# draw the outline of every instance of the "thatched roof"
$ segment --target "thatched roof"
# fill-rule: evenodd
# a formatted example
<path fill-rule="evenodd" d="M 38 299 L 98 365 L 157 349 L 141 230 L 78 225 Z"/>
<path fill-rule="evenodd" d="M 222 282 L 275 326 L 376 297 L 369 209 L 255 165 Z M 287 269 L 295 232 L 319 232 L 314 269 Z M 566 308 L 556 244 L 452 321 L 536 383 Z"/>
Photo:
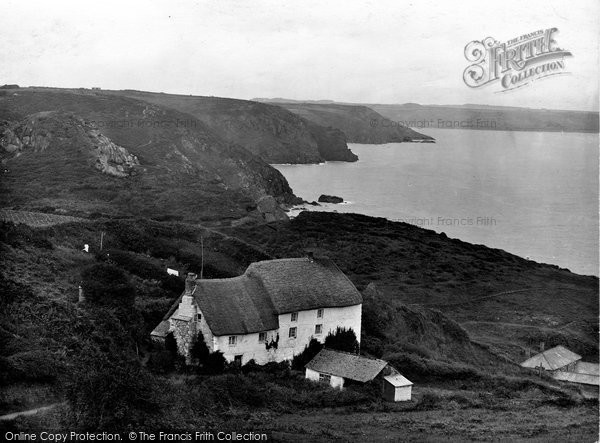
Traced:
<path fill-rule="evenodd" d="M 322 349 L 305 367 L 320 373 L 337 376 L 360 382 L 366 382 L 374 379 L 388 364 L 386 361 L 377 359 L 368 358 L 354 354 L 327 349 Z"/>
<path fill-rule="evenodd" d="M 257 262 L 250 265 L 246 271 L 246 275 L 260 280 L 271 300 L 278 314 L 321 308 L 350 306 L 362 303 L 362 296 L 353 284 L 330 259 L 322 258 L 309 259 L 305 258 L 292 258 Z"/>
<path fill-rule="evenodd" d="M 193 296 L 214 335 L 222 335 L 245 334 L 278 329 L 278 315 L 290 312 L 331 307 L 342 307 L 362 304 L 362 298 L 358 290 L 330 259 L 291 258 L 257 262 L 250 265 L 243 275 L 235 278 L 197 280 Z"/>
<path fill-rule="evenodd" d="M 546 370 L 554 371 L 576 361 L 580 360 L 582 357 L 564 347 L 559 345 L 536 355 L 521 363 L 521 367 L 534 368 L 541 366 Z"/>

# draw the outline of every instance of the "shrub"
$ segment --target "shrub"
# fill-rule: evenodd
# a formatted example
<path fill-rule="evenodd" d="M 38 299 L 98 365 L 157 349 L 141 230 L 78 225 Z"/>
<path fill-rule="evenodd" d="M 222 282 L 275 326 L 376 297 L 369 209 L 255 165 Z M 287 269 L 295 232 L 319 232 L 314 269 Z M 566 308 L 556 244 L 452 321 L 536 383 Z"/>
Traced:
<path fill-rule="evenodd" d="M 226 361 L 222 352 L 220 351 L 216 351 L 208 355 L 202 367 L 202 372 L 206 374 L 222 374 L 224 370 L 226 365 Z"/>
<path fill-rule="evenodd" d="M 195 342 L 191 349 L 191 355 L 193 359 L 198 359 L 201 365 L 209 357 L 210 351 L 207 346 L 204 339 L 202 332 L 199 332 Z"/>
<path fill-rule="evenodd" d="M 334 334 L 330 332 L 327 336 L 325 340 L 325 347 L 336 350 L 358 354 L 359 352 L 359 344 L 355 333 L 352 328 L 347 329 L 338 326 Z"/>
<path fill-rule="evenodd" d="M 124 272 L 120 268 L 109 264 L 101 263 L 90 266 L 81 273 L 82 281 L 82 286 L 86 299 L 94 303 L 102 305 L 125 306 L 129 306 L 133 305 L 135 298 L 135 289 Z"/>
<path fill-rule="evenodd" d="M 312 338 L 309 343 L 301 353 L 296 355 L 293 357 L 291 367 L 296 370 L 303 370 L 306 364 L 310 362 L 319 352 L 323 348 L 323 344 L 321 344 L 316 338 Z"/>
<path fill-rule="evenodd" d="M 161 374 L 165 374 L 173 371 L 175 367 L 174 363 L 175 361 L 173 356 L 170 351 L 163 350 L 151 353 L 148 362 L 148 367 L 154 372 Z"/>
<path fill-rule="evenodd" d="M 31 245 L 37 248 L 46 249 L 53 249 L 53 244 L 48 238 L 47 232 L 39 229 L 35 229 L 21 223 L 15 224 L 8 222 L 0 221 L 0 241 L 1 241 L 14 247 L 22 247 L 26 245 Z"/>

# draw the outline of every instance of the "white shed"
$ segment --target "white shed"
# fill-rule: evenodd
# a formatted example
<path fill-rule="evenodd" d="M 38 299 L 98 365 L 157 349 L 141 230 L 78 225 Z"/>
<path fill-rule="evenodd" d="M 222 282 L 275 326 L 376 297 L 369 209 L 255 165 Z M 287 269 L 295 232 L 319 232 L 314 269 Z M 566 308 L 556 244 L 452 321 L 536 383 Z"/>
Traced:
<path fill-rule="evenodd" d="M 412 382 L 397 372 L 396 374 L 383 377 L 383 396 L 385 400 L 393 402 L 403 401 L 407 401 L 411 400 Z"/>

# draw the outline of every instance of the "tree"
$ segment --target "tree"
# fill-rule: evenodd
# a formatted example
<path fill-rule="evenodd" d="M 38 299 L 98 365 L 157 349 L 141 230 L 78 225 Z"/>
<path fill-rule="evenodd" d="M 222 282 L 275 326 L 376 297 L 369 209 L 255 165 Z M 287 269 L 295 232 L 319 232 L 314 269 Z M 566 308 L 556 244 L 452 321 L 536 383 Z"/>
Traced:
<path fill-rule="evenodd" d="M 316 338 L 311 338 L 309 343 L 301 353 L 294 356 L 292 360 L 292 369 L 298 370 L 302 370 L 306 364 L 312 360 L 320 351 L 324 347 Z"/>
<path fill-rule="evenodd" d="M 358 354 L 360 349 L 359 343 L 358 343 L 356 335 L 352 328 L 345 329 L 347 328 L 338 327 L 334 333 L 329 333 L 325 340 L 325 347 L 336 350 Z"/>
<path fill-rule="evenodd" d="M 82 281 L 82 288 L 86 299 L 96 304 L 123 307 L 128 307 L 133 305 L 135 298 L 135 288 L 131 283 L 127 275 L 119 267 L 105 263 L 98 263 L 87 268 L 81 273 Z"/>
<path fill-rule="evenodd" d="M 205 342 L 202 332 L 200 331 L 198 335 L 194 344 L 191 349 L 191 355 L 193 359 L 198 359 L 201 364 L 205 362 L 210 353 L 210 351 Z"/>
<path fill-rule="evenodd" d="M 165 346 L 165 350 L 169 352 L 173 357 L 176 357 L 178 353 L 177 343 L 175 338 L 173 332 L 170 332 L 166 335 L 164 344 Z"/>

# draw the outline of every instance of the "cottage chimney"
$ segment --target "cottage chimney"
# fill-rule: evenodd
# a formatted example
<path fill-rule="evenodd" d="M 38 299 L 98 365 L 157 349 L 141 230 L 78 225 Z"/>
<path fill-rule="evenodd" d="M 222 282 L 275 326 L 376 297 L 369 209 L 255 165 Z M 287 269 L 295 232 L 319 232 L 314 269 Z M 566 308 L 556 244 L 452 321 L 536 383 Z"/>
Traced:
<path fill-rule="evenodd" d="M 545 349 L 545 342 L 541 341 L 540 344 L 540 352 L 543 352 Z"/>
<path fill-rule="evenodd" d="M 197 274 L 189 272 L 187 276 L 185 283 L 185 293 L 187 294 L 191 294 L 195 288 L 196 284 Z"/>
<path fill-rule="evenodd" d="M 83 289 L 81 285 L 79 285 L 78 288 L 78 302 L 80 303 L 84 303 L 86 300 L 84 294 Z"/>

